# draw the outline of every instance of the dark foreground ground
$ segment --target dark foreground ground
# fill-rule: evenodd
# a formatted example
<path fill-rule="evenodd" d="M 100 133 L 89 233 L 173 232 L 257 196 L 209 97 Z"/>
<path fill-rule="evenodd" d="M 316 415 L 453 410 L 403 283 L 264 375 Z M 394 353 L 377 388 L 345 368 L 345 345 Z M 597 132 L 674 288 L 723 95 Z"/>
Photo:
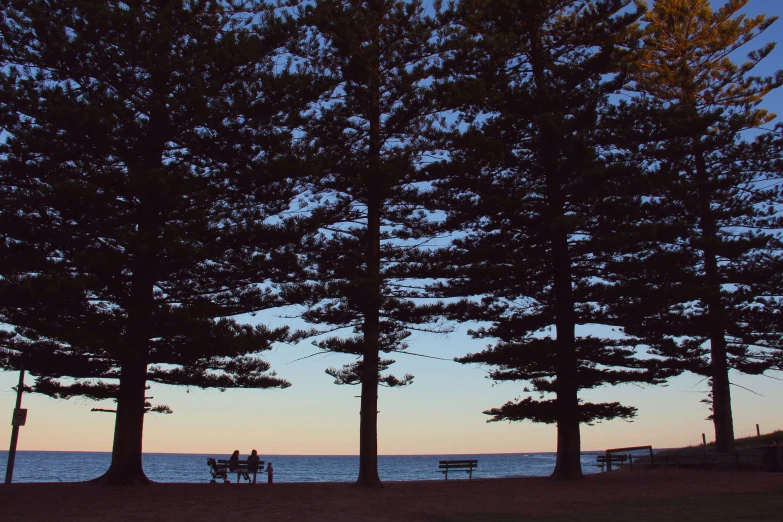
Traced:
<path fill-rule="evenodd" d="M 387 483 L 382 490 L 366 490 L 339 483 L 303 484 L 158 484 L 149 486 L 109 487 L 86 484 L 24 484 L 0 485 L 0 521 L 84 521 L 107 520 L 130 521 L 240 521 L 245 520 L 319 522 L 397 521 L 448 522 L 589 521 L 712 520 L 783 521 L 783 474 L 768 474 L 757 472 L 721 472 L 678 470 L 655 470 L 591 475 L 582 481 L 562 483 L 539 478 L 498 479 Z"/>

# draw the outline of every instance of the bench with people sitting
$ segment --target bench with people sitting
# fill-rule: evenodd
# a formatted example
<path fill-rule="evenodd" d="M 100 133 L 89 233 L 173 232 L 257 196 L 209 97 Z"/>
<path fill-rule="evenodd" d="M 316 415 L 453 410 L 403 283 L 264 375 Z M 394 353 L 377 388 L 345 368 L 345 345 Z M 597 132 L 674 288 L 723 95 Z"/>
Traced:
<path fill-rule="evenodd" d="M 229 482 L 229 474 L 237 473 L 237 484 L 243 478 L 250 483 L 250 475 L 253 474 L 252 483 L 256 483 L 256 477 L 258 473 L 264 473 L 264 461 L 260 460 L 255 449 L 246 460 L 240 460 L 238 450 L 236 450 L 229 459 L 222 459 L 208 458 L 207 463 L 209 467 L 212 478 L 210 482 L 215 483 L 218 479 L 222 479 L 225 483 Z M 271 483 L 271 463 L 269 463 L 269 477 Z"/>

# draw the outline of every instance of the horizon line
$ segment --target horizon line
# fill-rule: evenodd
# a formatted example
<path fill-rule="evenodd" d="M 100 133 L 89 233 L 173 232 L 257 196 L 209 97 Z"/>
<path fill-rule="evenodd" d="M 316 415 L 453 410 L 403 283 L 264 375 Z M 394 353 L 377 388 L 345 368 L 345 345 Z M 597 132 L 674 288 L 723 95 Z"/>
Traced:
<path fill-rule="evenodd" d="M 513 455 L 536 454 L 556 454 L 556 451 L 545 451 L 541 452 L 529 451 L 524 451 L 520 452 L 475 453 L 434 453 L 412 454 L 379 454 L 378 457 L 397 457 L 430 456 L 467 455 Z M 112 450 L 48 450 L 26 449 L 24 450 L 17 450 L 17 453 L 27 452 L 32 453 L 100 453 L 111 455 Z M 359 457 L 359 454 L 285 454 L 281 453 L 273 454 L 258 453 L 261 455 L 272 457 L 276 456 L 291 457 Z M 183 455 L 206 456 L 217 454 L 220 455 L 225 454 L 215 452 L 211 453 L 195 452 L 142 452 L 142 455 Z M 604 452 L 605 450 L 581 450 L 581 453 L 589 453 Z M 8 450 L 0 450 L 0 452 L 8 453 Z M 232 452 L 225 452 L 226 455 Z"/>

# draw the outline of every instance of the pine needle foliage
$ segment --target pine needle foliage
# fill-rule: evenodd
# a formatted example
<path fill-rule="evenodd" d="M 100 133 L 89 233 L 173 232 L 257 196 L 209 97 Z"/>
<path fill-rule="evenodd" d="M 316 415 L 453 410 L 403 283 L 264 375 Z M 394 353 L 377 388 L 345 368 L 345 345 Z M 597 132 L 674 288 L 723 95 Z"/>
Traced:
<path fill-rule="evenodd" d="M 287 277 L 297 266 L 289 247 L 302 236 L 299 224 L 283 218 L 294 196 L 296 167 L 291 152 L 292 130 L 312 82 L 281 58 L 286 45 L 296 36 L 296 24 L 263 2 L 198 1 L 2 1 L 2 67 L 0 82 L 4 140 L 0 146 L 0 249 L 0 320 L 15 329 L 5 333 L 0 359 L 4 368 L 23 368 L 38 377 L 32 390 L 59 398 L 115 399 L 117 403 L 112 465 L 103 480 L 109 483 L 147 482 L 141 466 L 142 436 L 148 382 L 206 388 L 285 388 L 291 384 L 278 377 L 259 353 L 290 337 L 287 329 L 241 324 L 233 316 L 279 306 L 284 303 L 269 282 Z"/>
<path fill-rule="evenodd" d="M 636 30 L 634 23 L 641 14 L 629 1 L 531 0 L 464 0 L 450 6 L 455 28 L 439 87 L 452 106 L 463 114 L 462 132 L 455 136 L 447 173 L 434 173 L 448 224 L 457 236 L 449 252 L 436 256 L 449 283 L 436 288 L 446 297 L 475 296 L 450 306 L 453 318 L 487 324 L 471 332 L 475 338 L 495 341 L 484 350 L 459 358 L 458 362 L 490 365 L 489 378 L 495 381 L 522 381 L 528 384 L 520 398 L 484 412 L 494 421 L 529 421 L 558 424 L 557 462 L 553 479 L 580 479 L 580 424 L 620 418 L 632 419 L 637 409 L 617 402 L 595 403 L 582 401 L 580 393 L 600 386 L 630 383 L 659 384 L 672 374 L 658 358 L 638 357 L 635 339 L 602 329 L 606 334 L 585 334 L 587 328 L 614 326 L 616 321 L 604 304 L 607 283 L 605 264 L 613 257 L 617 231 L 634 214 L 638 197 L 628 191 L 626 179 L 639 174 L 633 165 L 615 159 L 612 125 L 605 116 L 611 97 L 625 85 Z"/>
<path fill-rule="evenodd" d="M 377 469 L 377 419 L 379 386 L 400 387 L 412 383 L 412 374 L 397 377 L 385 372 L 394 361 L 387 355 L 403 352 L 413 330 L 442 331 L 437 318 L 438 305 L 428 303 L 423 288 L 407 264 L 405 255 L 429 237 L 429 215 L 420 207 L 423 157 L 432 147 L 430 136 L 436 129 L 435 107 L 427 86 L 436 52 L 434 21 L 425 16 L 422 1 L 384 0 L 351 1 L 319 0 L 306 7 L 301 16 L 309 33 L 306 58 L 321 66 L 321 74 L 333 83 L 305 130 L 310 151 L 308 171 L 312 196 L 307 205 L 325 226 L 303 246 L 302 255 L 308 280 L 289 289 L 308 307 L 302 317 L 323 334 L 314 344 L 322 351 L 350 355 L 356 360 L 340 368 L 326 369 L 338 384 L 361 385 L 360 464 L 357 486 L 381 487 Z"/>
<path fill-rule="evenodd" d="M 647 236 L 640 250 L 625 258 L 615 270 L 623 293 L 613 300 L 630 333 L 645 339 L 655 352 L 673 361 L 679 368 L 707 377 L 717 452 L 731 452 L 734 442 L 729 370 L 755 375 L 780 366 L 781 254 L 781 169 L 783 165 L 783 127 L 770 125 L 776 116 L 759 106 L 766 95 L 783 84 L 783 70 L 765 78 L 754 75 L 754 69 L 776 46 L 772 42 L 750 52 L 741 64 L 733 59 L 776 20 L 762 15 L 750 19 L 739 13 L 748 0 L 731 0 L 718 7 L 706 0 L 658 0 L 645 18 L 644 53 L 636 79 L 639 104 L 645 108 L 643 132 L 651 138 L 636 154 L 636 160 L 647 163 L 649 197 L 645 200 Z"/>

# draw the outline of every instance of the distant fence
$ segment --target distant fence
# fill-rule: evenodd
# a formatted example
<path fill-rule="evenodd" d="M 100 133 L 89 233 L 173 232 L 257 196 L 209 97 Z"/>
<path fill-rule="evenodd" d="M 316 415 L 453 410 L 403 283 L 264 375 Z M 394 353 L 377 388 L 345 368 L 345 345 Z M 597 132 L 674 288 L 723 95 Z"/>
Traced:
<path fill-rule="evenodd" d="M 719 469 L 756 470 L 761 469 L 761 454 L 758 452 L 719 454 L 705 452 L 701 454 L 687 453 L 678 453 L 663 455 L 656 455 L 653 461 L 647 457 L 640 457 L 634 460 L 640 465 L 648 465 L 656 467 L 663 466 L 672 466 L 680 468 L 709 469 Z"/>

